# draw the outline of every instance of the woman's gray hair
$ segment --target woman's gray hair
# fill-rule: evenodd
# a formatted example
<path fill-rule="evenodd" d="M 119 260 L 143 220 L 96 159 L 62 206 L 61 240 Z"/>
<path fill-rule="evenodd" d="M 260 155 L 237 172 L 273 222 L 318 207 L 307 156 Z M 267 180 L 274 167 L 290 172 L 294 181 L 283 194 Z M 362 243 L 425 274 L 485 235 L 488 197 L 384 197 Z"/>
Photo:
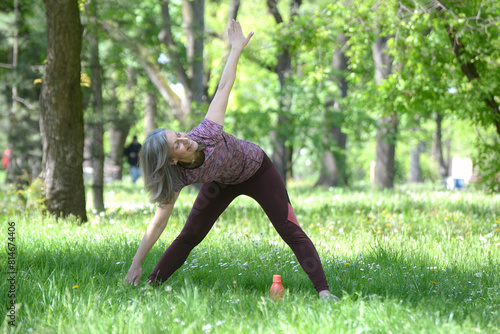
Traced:
<path fill-rule="evenodd" d="M 180 175 L 179 166 L 169 164 L 173 158 L 169 155 L 167 137 L 165 133 L 166 129 L 156 129 L 148 135 L 140 151 L 139 157 L 140 159 L 139 165 L 141 169 L 144 180 L 145 187 L 150 195 L 150 199 L 152 203 L 158 203 L 160 206 L 173 203 L 175 199 L 175 188 L 178 183 Z"/>

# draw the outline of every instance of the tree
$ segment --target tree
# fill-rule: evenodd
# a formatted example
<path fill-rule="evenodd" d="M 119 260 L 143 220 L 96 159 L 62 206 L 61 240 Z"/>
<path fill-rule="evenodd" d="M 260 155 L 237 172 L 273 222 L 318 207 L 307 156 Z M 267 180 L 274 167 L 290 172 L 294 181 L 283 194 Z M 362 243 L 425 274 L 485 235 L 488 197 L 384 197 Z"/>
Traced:
<path fill-rule="evenodd" d="M 292 161 L 293 147 L 287 140 L 287 138 L 294 135 L 290 133 L 291 129 L 289 125 L 290 121 L 290 113 L 292 106 L 292 99 L 290 85 L 292 73 L 292 56 L 290 52 L 290 45 L 284 41 L 279 47 L 279 51 L 276 55 L 276 65 L 273 69 L 279 79 L 280 87 L 278 118 L 275 130 L 271 132 L 273 146 L 272 160 L 282 178 L 285 182 L 293 176 L 292 169 Z M 267 6 L 269 11 L 274 18 L 277 25 L 281 26 L 285 24 L 283 17 L 278 8 L 278 0 L 267 0 Z M 290 11 L 290 20 L 292 23 L 294 18 L 298 13 L 303 0 L 291 0 L 289 9 Z"/>
<path fill-rule="evenodd" d="M 2 147 L 2 152 L 7 146 L 10 150 L 10 160 L 5 181 L 19 186 L 28 184 L 39 175 L 41 168 L 41 148 L 39 132 L 37 100 L 39 96 L 38 88 L 35 79 L 39 77 L 38 66 L 43 60 L 43 55 L 39 49 L 44 47 L 44 38 L 39 38 L 39 34 L 43 34 L 44 20 L 40 20 L 40 25 L 33 26 L 28 23 L 41 12 L 38 5 L 17 0 L 9 3 L 0 5 L 0 75 L 0 92 L 4 93 L 5 98 L 0 100 L 0 114 L 7 122 L 1 122 L 1 132 L 6 135 L 7 144 Z M 4 140 L 2 135 L 0 140 Z"/>
<path fill-rule="evenodd" d="M 136 70 L 130 65 L 126 70 L 125 100 L 123 109 L 123 113 L 119 111 L 118 103 L 113 103 L 108 106 L 109 112 L 107 113 L 109 116 L 109 128 L 107 132 L 110 145 L 109 159 L 111 168 L 115 171 L 117 180 L 121 180 L 123 175 L 123 149 L 132 124 L 136 121 L 134 114 L 136 99 L 136 93 L 137 79 Z M 118 100 L 116 82 L 115 80 L 111 80 L 112 84 L 111 90 L 114 102 Z"/>
<path fill-rule="evenodd" d="M 145 96 L 145 106 L 146 104 L 145 113 L 145 120 L 144 118 L 145 126 L 145 134 L 147 135 L 158 127 L 157 122 L 157 98 L 155 93 L 153 92 L 147 92 Z"/>
<path fill-rule="evenodd" d="M 205 4 L 204 0 L 183 0 L 182 9 L 182 15 L 185 28 L 186 42 L 185 46 L 181 46 L 176 40 L 172 32 L 172 20 L 170 12 L 169 0 L 163 0 L 161 5 L 162 15 L 162 28 L 158 36 L 160 40 L 166 48 L 169 61 L 172 63 L 174 72 L 179 83 L 181 83 L 186 93 L 181 105 L 182 115 L 185 116 L 191 112 L 191 108 L 199 109 L 203 101 L 203 69 L 204 29 L 204 9 Z M 183 62 L 181 56 L 185 53 L 187 62 Z"/>
<path fill-rule="evenodd" d="M 83 125 L 82 94 L 80 86 L 80 77 L 81 69 L 80 58 L 82 38 L 82 28 L 77 0 L 45 0 L 47 24 L 48 44 L 47 61 L 43 77 L 43 85 L 40 97 L 40 125 L 43 147 L 43 177 L 47 208 L 49 212 L 59 217 L 74 215 L 82 221 L 87 221 L 82 167 L 84 136 Z"/>
<path fill-rule="evenodd" d="M 99 48 L 97 7 L 96 0 L 90 0 L 87 4 L 86 8 L 88 15 L 88 22 L 87 26 L 89 31 L 88 35 L 90 63 L 92 96 L 92 120 L 89 125 L 90 155 L 92 170 L 92 180 L 93 202 L 94 209 L 100 211 L 104 211 L 104 196 L 103 192 L 104 188 L 104 152 L 103 148 L 104 128 L 102 85 L 102 68 L 100 63 Z"/>
<path fill-rule="evenodd" d="M 342 129 L 343 121 L 343 115 L 342 100 L 347 96 L 348 90 L 348 83 L 346 79 L 346 75 L 348 71 L 348 58 L 344 51 L 347 47 L 348 38 L 343 32 L 339 32 L 337 39 L 338 47 L 335 49 L 331 66 L 335 74 L 334 79 L 337 83 L 339 94 L 335 99 L 331 99 L 327 106 L 331 109 L 330 117 L 324 121 L 328 126 L 325 137 L 325 145 L 330 145 L 330 142 L 334 144 L 334 150 L 325 150 L 322 160 L 323 163 L 320 172 L 320 176 L 316 184 L 318 185 L 331 186 L 347 185 L 347 181 L 346 146 L 347 136 Z"/>
<path fill-rule="evenodd" d="M 442 125 L 443 117 L 442 112 L 436 110 L 435 114 L 436 128 L 434 144 L 435 142 L 434 156 L 438 165 L 438 174 L 440 177 L 444 185 L 446 179 L 448 175 L 449 165 L 446 160 L 444 154 L 443 150 L 442 129 Z"/>
<path fill-rule="evenodd" d="M 390 114 L 379 119 L 378 122 L 378 129 L 376 139 L 376 156 L 374 176 L 374 185 L 379 188 L 392 188 L 394 185 L 394 170 L 396 139 L 398 123 L 398 115 L 391 111 Z M 387 43 L 391 36 L 378 36 L 373 45 L 373 57 L 375 65 L 375 82 L 380 85 L 392 72 L 392 58 L 388 53 L 388 47 Z"/>
<path fill-rule="evenodd" d="M 457 117 L 471 121 L 476 127 L 478 133 L 491 127 L 495 129 L 497 136 L 491 140 L 485 140 L 486 136 L 479 136 L 475 151 L 480 152 L 476 160 L 477 170 L 493 186 L 498 182 L 495 175 L 500 172 L 500 153 L 497 148 L 500 134 L 500 113 L 498 105 L 498 82 L 500 77 L 496 61 L 500 56 L 499 48 L 500 36 L 498 25 L 500 18 L 498 7 L 489 1 L 479 1 L 467 3 L 443 0 L 430 2 L 400 2 L 400 12 L 404 13 L 411 23 L 406 26 L 401 25 L 400 35 L 408 35 L 407 41 L 399 44 L 411 46 L 420 52 L 407 52 L 403 56 L 406 64 L 404 71 L 415 73 L 411 92 L 418 104 L 426 106 L 428 116 L 434 113 L 437 126 L 436 135 L 436 157 L 439 167 L 439 174 L 443 177 L 447 175 L 447 165 L 443 157 L 441 145 L 441 123 L 445 117 Z M 422 27 L 426 31 L 423 38 L 417 35 Z M 422 75 L 422 67 L 426 73 Z"/>
<path fill-rule="evenodd" d="M 12 83 L 12 105 L 9 114 L 10 127 L 9 128 L 9 138 L 10 162 L 8 166 L 8 171 L 6 180 L 11 183 L 18 182 L 18 179 L 21 175 L 21 166 L 18 166 L 20 160 L 22 160 L 21 156 L 21 152 L 18 152 L 17 147 L 18 139 L 19 135 L 16 130 L 18 129 L 18 108 L 19 110 L 17 76 L 18 66 L 19 44 L 19 11 L 18 0 L 14 0 L 14 23 L 12 57 L 12 74 L 13 78 Z"/>

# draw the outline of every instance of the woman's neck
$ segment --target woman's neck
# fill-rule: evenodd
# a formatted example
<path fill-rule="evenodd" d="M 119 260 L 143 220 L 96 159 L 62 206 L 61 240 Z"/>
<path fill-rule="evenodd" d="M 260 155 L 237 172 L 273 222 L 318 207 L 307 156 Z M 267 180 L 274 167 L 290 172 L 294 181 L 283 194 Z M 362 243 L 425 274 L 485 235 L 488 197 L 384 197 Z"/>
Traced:
<path fill-rule="evenodd" d="M 185 168 L 197 167 L 198 166 L 203 162 L 204 158 L 204 153 L 201 151 L 195 151 L 193 154 L 193 156 L 184 160 L 180 161 L 181 166 Z"/>

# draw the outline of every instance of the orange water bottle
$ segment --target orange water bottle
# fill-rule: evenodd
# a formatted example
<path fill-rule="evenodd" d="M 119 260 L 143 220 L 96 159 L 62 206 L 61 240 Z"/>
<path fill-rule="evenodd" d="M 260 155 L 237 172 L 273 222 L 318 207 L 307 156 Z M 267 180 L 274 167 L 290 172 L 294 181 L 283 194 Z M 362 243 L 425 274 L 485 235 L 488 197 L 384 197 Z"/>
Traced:
<path fill-rule="evenodd" d="M 270 296 L 272 300 L 282 300 L 284 296 L 285 291 L 283 286 L 281 282 L 281 275 L 273 275 L 273 283 L 270 289 Z"/>

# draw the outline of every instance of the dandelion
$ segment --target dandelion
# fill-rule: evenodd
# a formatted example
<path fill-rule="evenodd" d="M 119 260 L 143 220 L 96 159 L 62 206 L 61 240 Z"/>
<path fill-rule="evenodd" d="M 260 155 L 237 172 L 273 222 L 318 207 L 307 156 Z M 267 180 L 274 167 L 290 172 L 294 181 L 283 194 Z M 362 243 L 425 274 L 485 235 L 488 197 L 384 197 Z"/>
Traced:
<path fill-rule="evenodd" d="M 376 233 L 378 234 L 381 234 L 382 231 L 379 229 L 379 231 L 378 229 Z"/>
<path fill-rule="evenodd" d="M 257 247 L 261 244 L 257 241 L 255 241 L 252 243 L 254 247 Z"/>
<path fill-rule="evenodd" d="M 351 264 L 349 262 L 345 262 L 345 263 L 343 264 L 347 266 Z"/>
<path fill-rule="evenodd" d="M 385 226 L 388 227 L 390 226 L 390 223 L 386 223 Z"/>
<path fill-rule="evenodd" d="M 168 285 L 166 286 L 165 287 L 165 291 L 170 292 L 172 291 L 172 286 Z"/>
<path fill-rule="evenodd" d="M 75 285 L 71 288 L 74 289 L 80 288 L 79 287 L 79 285 Z"/>
<path fill-rule="evenodd" d="M 475 273 L 474 275 L 479 278 L 482 277 L 482 273 L 478 272 L 479 273 Z"/>
<path fill-rule="evenodd" d="M 274 250 L 274 252 L 279 252 L 280 248 L 279 250 L 279 247 L 275 247 Z"/>
<path fill-rule="evenodd" d="M 437 283 L 433 281 L 430 282 L 435 285 L 437 284 Z"/>
<path fill-rule="evenodd" d="M 262 232 L 259 232 L 259 236 L 262 237 L 265 235 L 264 231 L 260 231 Z"/>

